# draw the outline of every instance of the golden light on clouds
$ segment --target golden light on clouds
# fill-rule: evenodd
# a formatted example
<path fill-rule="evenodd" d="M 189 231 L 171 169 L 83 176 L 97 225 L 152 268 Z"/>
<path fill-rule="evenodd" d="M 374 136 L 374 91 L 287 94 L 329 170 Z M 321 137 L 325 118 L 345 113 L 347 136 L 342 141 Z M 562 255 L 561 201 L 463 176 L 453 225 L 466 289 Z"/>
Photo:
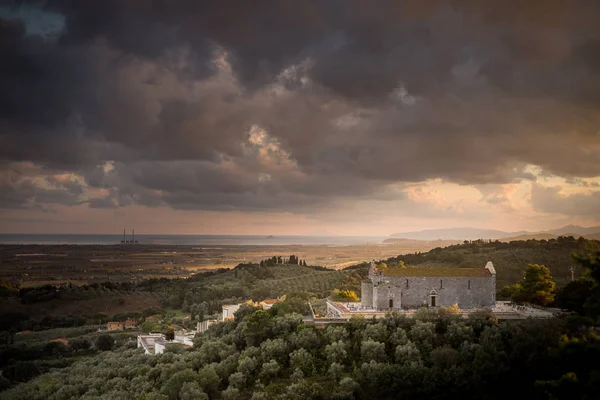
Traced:
<path fill-rule="evenodd" d="M 19 69 L 4 69 L 0 75 L 0 87 L 7 87 L 0 121 L 0 231 L 9 232 L 70 230 L 107 233 L 121 230 L 120 224 L 135 225 L 140 232 L 305 234 L 322 231 L 345 235 L 386 234 L 408 230 L 462 226 L 534 231 L 569 224 L 600 225 L 600 78 L 596 14 L 600 9 L 594 2 L 567 5 L 513 7 L 479 2 L 475 8 L 449 7 L 443 2 L 403 10 L 374 3 L 340 4 L 298 2 L 291 10 L 286 2 L 252 6 L 252 12 L 233 13 L 217 3 L 196 14 L 176 2 L 165 10 L 148 3 L 143 12 L 99 1 L 95 13 L 89 13 L 84 2 L 56 3 L 51 12 L 33 1 L 19 7 L 0 7 L 6 40 L 0 47 L 0 58 L 8 65 L 31 65 L 26 80 Z M 51 35 L 31 28 L 41 19 L 61 20 Z"/>

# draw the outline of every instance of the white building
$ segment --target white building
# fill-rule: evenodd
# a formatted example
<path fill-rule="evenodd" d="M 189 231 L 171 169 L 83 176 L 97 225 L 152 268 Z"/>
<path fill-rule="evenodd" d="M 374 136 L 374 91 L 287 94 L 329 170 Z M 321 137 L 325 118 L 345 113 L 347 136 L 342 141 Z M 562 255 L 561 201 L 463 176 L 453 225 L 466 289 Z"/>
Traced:
<path fill-rule="evenodd" d="M 221 321 L 233 320 L 234 318 L 234 313 L 237 312 L 244 303 L 239 303 L 241 304 L 229 305 L 223 305 L 222 308 L 222 314 Z"/>
<path fill-rule="evenodd" d="M 196 332 L 198 333 L 202 333 L 204 332 L 211 326 L 218 323 L 219 321 L 216 319 L 208 319 L 210 320 L 205 320 L 197 323 L 197 327 Z"/>
<path fill-rule="evenodd" d="M 151 333 L 147 335 L 141 335 L 137 337 L 137 346 L 138 348 L 142 347 L 146 354 L 154 355 L 155 353 L 156 343 L 159 342 L 166 341 L 164 335 L 159 333 Z"/>
<path fill-rule="evenodd" d="M 190 347 L 193 346 L 193 335 L 176 335 L 173 341 L 166 340 L 165 335 L 158 333 L 151 333 L 147 335 L 142 335 L 138 336 L 137 341 L 137 348 L 143 347 L 145 354 L 154 355 L 160 354 L 164 353 L 166 346 L 170 344 L 179 344 Z"/>

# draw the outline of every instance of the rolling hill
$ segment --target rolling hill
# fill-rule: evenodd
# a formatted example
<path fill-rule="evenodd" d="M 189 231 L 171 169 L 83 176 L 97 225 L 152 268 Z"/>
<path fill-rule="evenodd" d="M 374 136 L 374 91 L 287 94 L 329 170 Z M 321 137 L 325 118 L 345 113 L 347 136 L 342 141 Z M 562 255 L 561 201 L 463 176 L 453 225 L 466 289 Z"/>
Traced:
<path fill-rule="evenodd" d="M 390 236 L 393 238 L 397 238 L 423 240 L 464 240 L 484 238 L 493 239 L 501 238 L 506 236 L 513 235 L 502 231 L 489 229 L 467 228 L 450 228 L 448 229 L 436 229 L 399 233 L 395 233 Z M 527 232 L 519 232 L 523 234 Z"/>
<path fill-rule="evenodd" d="M 543 241 L 533 240 L 508 243 L 503 241 L 485 242 L 476 242 L 449 246 L 444 248 L 437 248 L 425 253 L 417 253 L 401 255 L 386 260 L 388 265 L 393 265 L 402 260 L 407 266 L 420 267 L 469 267 L 484 266 L 487 261 L 492 261 L 497 271 L 497 289 L 500 290 L 503 286 L 516 283 L 522 278 L 528 264 L 543 264 L 549 268 L 555 280 L 560 287 L 570 280 L 570 266 L 576 266 L 575 277 L 581 277 L 584 272 L 581 267 L 577 267 L 572 257 L 574 253 L 581 253 L 585 252 L 591 241 L 587 240 L 582 241 L 562 237 L 554 241 Z M 594 241 L 595 245 L 600 245 L 600 241 Z"/>
<path fill-rule="evenodd" d="M 527 231 L 507 232 L 498 230 L 463 227 L 459 228 L 435 229 L 390 234 L 390 238 L 397 238 L 417 240 L 465 240 L 488 239 L 500 239 L 504 241 L 517 240 L 527 240 L 528 237 L 534 239 L 546 239 L 547 240 L 561 236 L 572 236 L 576 237 L 590 235 L 596 235 L 600 234 L 600 226 L 590 227 L 583 227 L 575 225 L 568 225 L 563 227 L 546 231 L 532 232 Z"/>
<path fill-rule="evenodd" d="M 548 240 L 555 239 L 559 236 L 549 233 L 534 233 L 530 234 L 524 234 L 516 236 L 502 238 L 498 239 L 503 242 L 519 241 L 536 240 Z"/>

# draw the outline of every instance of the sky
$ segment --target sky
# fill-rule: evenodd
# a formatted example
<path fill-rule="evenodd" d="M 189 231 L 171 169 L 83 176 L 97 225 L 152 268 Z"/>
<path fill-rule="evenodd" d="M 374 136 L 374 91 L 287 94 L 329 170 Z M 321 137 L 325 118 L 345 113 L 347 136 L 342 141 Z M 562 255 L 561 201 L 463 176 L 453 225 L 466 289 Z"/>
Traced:
<path fill-rule="evenodd" d="M 600 2 L 594 0 L 529 2 L 506 0 L 439 1 L 285 0 L 244 1 L 176 0 L 32 1 L 0 0 L 0 233 L 120 233 L 125 228 L 138 232 L 171 234 L 380 235 L 424 229 L 466 227 L 538 231 L 570 224 L 600 226 L 600 23 Z"/>

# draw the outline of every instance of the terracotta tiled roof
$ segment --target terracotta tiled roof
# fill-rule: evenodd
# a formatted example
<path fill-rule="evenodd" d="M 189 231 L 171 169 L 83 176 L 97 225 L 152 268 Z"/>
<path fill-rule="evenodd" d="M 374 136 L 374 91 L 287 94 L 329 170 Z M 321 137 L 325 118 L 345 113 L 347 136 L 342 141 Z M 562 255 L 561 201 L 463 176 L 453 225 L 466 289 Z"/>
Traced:
<path fill-rule="evenodd" d="M 487 277 L 492 275 L 488 269 L 484 268 L 427 268 L 408 267 L 404 268 L 390 268 L 384 271 L 384 276 L 416 277 Z"/>
<path fill-rule="evenodd" d="M 58 339 L 51 340 L 51 342 L 55 342 L 65 344 L 65 345 L 69 343 L 69 341 L 65 339 L 61 338 L 56 338 Z"/>

